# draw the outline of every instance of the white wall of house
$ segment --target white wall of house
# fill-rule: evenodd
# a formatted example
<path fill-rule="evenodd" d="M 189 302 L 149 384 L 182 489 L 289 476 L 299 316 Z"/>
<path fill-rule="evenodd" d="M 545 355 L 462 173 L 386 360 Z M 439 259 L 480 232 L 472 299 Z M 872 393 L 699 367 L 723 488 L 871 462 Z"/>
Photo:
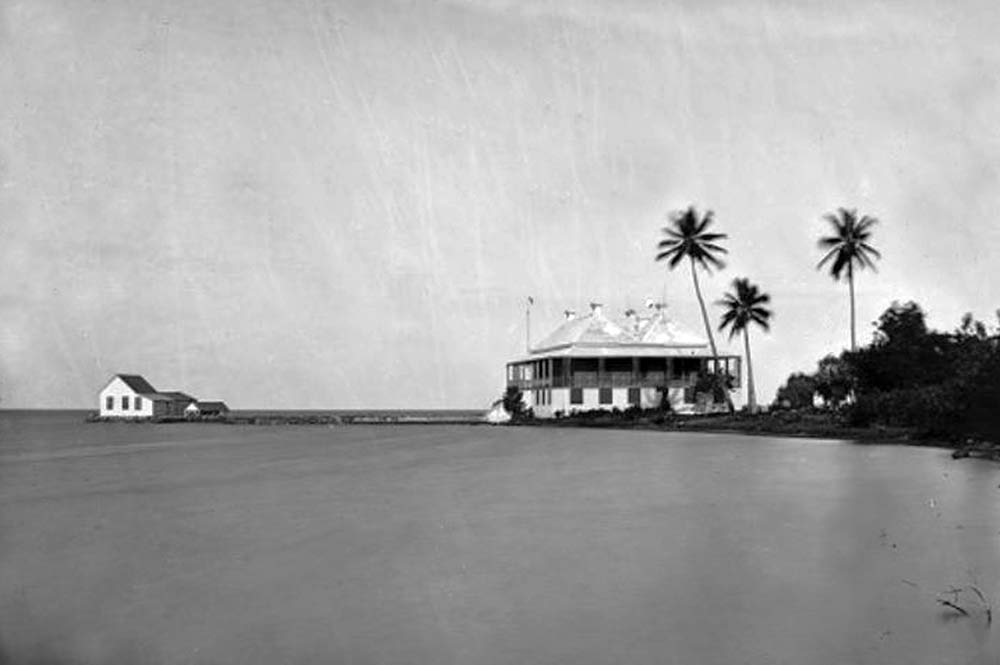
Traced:
<path fill-rule="evenodd" d="M 611 388 L 611 403 L 605 404 L 600 403 L 600 394 L 598 388 L 582 388 L 583 403 L 579 404 L 571 403 L 571 388 L 550 388 L 546 389 L 551 396 L 550 403 L 546 404 L 538 404 L 534 401 L 536 393 L 533 389 L 524 391 L 524 401 L 527 406 L 533 408 L 536 417 L 553 417 L 558 410 L 567 415 L 573 411 L 586 411 L 598 409 L 609 410 L 616 408 L 623 411 L 629 408 L 627 388 Z M 646 408 L 660 404 L 658 394 L 655 389 L 643 389 L 640 393 L 641 404 Z M 655 397 L 646 397 L 651 392 Z"/>
<path fill-rule="evenodd" d="M 526 408 L 531 408 L 537 418 L 553 418 L 558 411 L 568 415 L 574 411 L 580 412 L 592 410 L 612 410 L 616 408 L 623 411 L 631 406 L 628 402 L 628 388 L 611 388 L 612 399 L 610 404 L 600 404 L 599 388 L 582 388 L 583 401 L 579 404 L 571 403 L 571 390 L 567 388 L 553 388 L 527 389 L 523 391 L 523 401 Z M 669 387 L 668 397 L 673 411 L 677 413 L 694 413 L 697 405 L 684 401 L 685 395 L 684 386 Z M 658 408 L 661 402 L 660 389 L 652 387 L 640 388 L 640 406 L 645 409 Z M 545 396 L 541 391 L 548 391 Z"/>
<path fill-rule="evenodd" d="M 124 418 L 149 417 L 154 416 L 154 402 L 134 392 L 121 378 L 116 376 L 109 383 L 99 394 L 99 408 L 101 417 L 120 417 Z"/>

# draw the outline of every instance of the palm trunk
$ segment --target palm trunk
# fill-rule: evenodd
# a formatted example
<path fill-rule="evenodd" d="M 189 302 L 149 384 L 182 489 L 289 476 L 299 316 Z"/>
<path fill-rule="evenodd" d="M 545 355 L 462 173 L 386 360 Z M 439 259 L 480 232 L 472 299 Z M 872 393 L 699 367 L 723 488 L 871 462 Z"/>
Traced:
<path fill-rule="evenodd" d="M 694 260 L 692 258 L 690 262 L 692 276 L 697 299 L 699 304 L 715 367 L 718 371 L 719 363 L 718 353 L 705 305 L 701 291 Z M 731 397 L 727 388 L 725 395 L 727 407 L 730 413 L 734 412 L 734 408 Z"/>
<path fill-rule="evenodd" d="M 852 352 L 856 351 L 856 334 L 855 330 L 856 326 L 855 319 L 855 299 L 853 277 L 853 262 L 848 262 L 848 275 L 850 298 L 850 316 L 851 338 L 851 350 Z"/>
<path fill-rule="evenodd" d="M 744 328 L 743 332 L 745 347 L 745 352 L 747 364 L 747 379 L 748 401 L 748 407 L 751 414 L 756 413 L 757 409 L 755 390 L 749 341 L 748 329 Z"/>

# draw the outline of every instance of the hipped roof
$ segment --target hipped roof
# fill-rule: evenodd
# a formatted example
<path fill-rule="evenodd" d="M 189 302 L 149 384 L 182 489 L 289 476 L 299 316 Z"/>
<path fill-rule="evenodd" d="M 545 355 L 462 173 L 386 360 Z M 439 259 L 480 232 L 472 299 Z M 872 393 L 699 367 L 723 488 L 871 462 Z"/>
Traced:
<path fill-rule="evenodd" d="M 621 357 L 644 356 L 700 356 L 708 353 L 708 344 L 706 339 L 668 318 L 662 308 L 655 309 L 646 317 L 634 316 L 618 323 L 604 316 L 601 306 L 594 306 L 588 315 L 568 319 L 531 349 L 528 360 L 539 356 L 554 357 Z"/>

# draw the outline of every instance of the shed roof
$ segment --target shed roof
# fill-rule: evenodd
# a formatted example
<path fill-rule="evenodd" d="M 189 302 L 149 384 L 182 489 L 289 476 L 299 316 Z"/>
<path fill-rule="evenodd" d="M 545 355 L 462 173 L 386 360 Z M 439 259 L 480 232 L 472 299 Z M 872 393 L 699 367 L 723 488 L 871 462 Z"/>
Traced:
<path fill-rule="evenodd" d="M 165 402 L 172 402 L 176 399 L 169 394 L 153 392 L 148 393 L 141 393 L 140 395 L 145 398 L 152 400 L 150 401 Z"/>
<path fill-rule="evenodd" d="M 196 406 L 201 410 L 213 410 L 228 411 L 227 405 L 221 401 L 197 401 Z"/>
<path fill-rule="evenodd" d="M 163 391 L 158 394 L 167 396 L 176 401 L 193 402 L 197 399 L 183 392 L 177 391 Z"/>

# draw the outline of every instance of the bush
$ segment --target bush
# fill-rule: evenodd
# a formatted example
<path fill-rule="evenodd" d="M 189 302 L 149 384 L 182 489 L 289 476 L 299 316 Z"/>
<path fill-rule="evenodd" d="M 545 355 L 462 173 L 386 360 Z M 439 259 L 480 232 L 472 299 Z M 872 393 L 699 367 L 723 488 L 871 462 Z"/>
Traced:
<path fill-rule="evenodd" d="M 732 388 L 733 384 L 733 378 L 727 374 L 723 373 L 713 373 L 710 372 L 699 375 L 694 385 L 694 389 L 695 393 L 702 393 L 711 395 L 712 399 L 715 403 L 721 403 L 725 401 L 728 393 Z M 666 391 L 664 391 L 664 401 L 669 402 Z"/>
<path fill-rule="evenodd" d="M 796 409 L 807 408 L 813 405 L 814 396 L 817 392 L 817 382 L 815 377 L 802 373 L 796 373 L 789 376 L 785 384 L 778 389 L 775 402 L 778 407 Z"/>
<path fill-rule="evenodd" d="M 513 421 L 526 416 L 525 405 L 523 399 L 523 392 L 515 385 L 511 385 L 507 387 L 501 399 L 504 410 L 510 414 Z"/>

